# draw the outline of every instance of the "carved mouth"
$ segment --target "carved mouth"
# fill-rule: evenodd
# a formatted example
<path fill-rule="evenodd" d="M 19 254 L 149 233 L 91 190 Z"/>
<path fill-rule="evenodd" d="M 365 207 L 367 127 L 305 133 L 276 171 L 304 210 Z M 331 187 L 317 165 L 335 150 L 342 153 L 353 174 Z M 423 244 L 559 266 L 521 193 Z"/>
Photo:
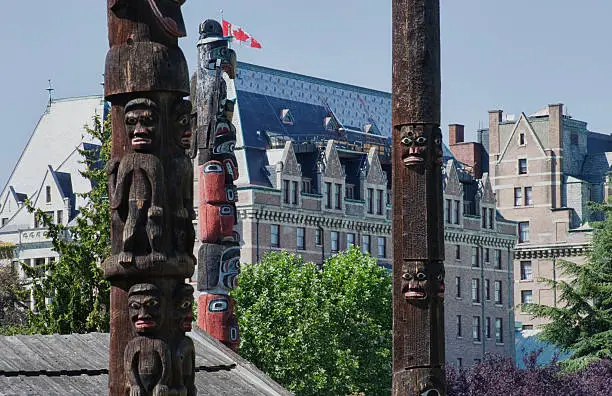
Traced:
<path fill-rule="evenodd" d="M 157 326 L 157 324 L 154 320 L 146 319 L 140 319 L 135 322 L 135 325 L 137 329 L 145 329 L 152 328 Z"/>
<path fill-rule="evenodd" d="M 193 316 L 191 315 L 189 315 L 185 317 L 182 324 L 182 329 L 187 332 L 192 330 L 192 326 Z"/>
<path fill-rule="evenodd" d="M 152 139 L 148 138 L 140 137 L 133 137 L 131 141 L 132 145 L 136 146 L 140 146 L 149 145 L 152 143 Z"/>
<path fill-rule="evenodd" d="M 403 159 L 403 163 L 407 166 L 415 165 L 420 164 L 424 162 L 424 160 L 422 157 L 414 156 L 408 156 L 404 158 Z"/>
<path fill-rule="evenodd" d="M 415 288 L 411 288 L 404 294 L 406 299 L 425 299 L 427 295 L 423 289 Z"/>
<path fill-rule="evenodd" d="M 445 288 L 444 284 L 442 284 L 439 289 L 437 293 L 437 297 L 444 300 Z"/>

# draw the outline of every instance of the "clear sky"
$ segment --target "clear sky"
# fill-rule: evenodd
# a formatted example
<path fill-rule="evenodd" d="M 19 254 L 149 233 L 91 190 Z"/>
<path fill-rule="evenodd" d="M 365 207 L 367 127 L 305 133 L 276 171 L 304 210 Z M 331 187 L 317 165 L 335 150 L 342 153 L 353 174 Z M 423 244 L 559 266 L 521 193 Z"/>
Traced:
<path fill-rule="evenodd" d="M 449 123 L 465 123 L 468 140 L 475 138 L 475 130 L 488 122 L 487 110 L 499 108 L 511 114 L 532 113 L 550 103 L 565 102 L 571 116 L 588 122 L 591 130 L 609 133 L 612 129 L 610 113 L 612 109 L 612 53 L 610 49 L 612 2 L 591 0 L 584 1 L 566 0 L 441 0 L 442 76 L 442 127 L 445 132 Z M 195 66 L 198 23 L 208 18 L 218 18 L 221 7 L 225 19 L 241 26 L 263 44 L 263 51 L 235 45 L 239 60 L 390 92 L 391 82 L 391 1 L 335 0 L 282 1 L 278 0 L 234 0 L 230 1 L 188 0 L 183 7 L 189 37 L 180 40 L 192 72 Z M 0 27 L 0 89 L 0 187 L 5 183 L 47 103 L 47 80 L 51 78 L 56 98 L 100 94 L 105 55 L 108 47 L 106 28 L 106 0 L 22 1 L 1 0 Z"/>

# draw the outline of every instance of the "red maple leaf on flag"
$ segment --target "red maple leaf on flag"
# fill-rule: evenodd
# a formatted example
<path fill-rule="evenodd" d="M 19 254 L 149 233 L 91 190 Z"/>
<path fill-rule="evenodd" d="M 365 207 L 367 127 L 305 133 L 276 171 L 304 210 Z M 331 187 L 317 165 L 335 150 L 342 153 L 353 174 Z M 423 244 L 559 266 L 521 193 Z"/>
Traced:
<path fill-rule="evenodd" d="M 247 33 L 242 30 L 242 28 L 238 28 L 238 29 L 233 30 L 233 35 L 236 40 L 241 41 L 247 41 L 250 37 Z"/>
<path fill-rule="evenodd" d="M 262 47 L 262 46 L 257 40 L 252 37 L 251 36 L 251 40 L 250 47 L 254 48 L 258 48 L 261 49 Z"/>

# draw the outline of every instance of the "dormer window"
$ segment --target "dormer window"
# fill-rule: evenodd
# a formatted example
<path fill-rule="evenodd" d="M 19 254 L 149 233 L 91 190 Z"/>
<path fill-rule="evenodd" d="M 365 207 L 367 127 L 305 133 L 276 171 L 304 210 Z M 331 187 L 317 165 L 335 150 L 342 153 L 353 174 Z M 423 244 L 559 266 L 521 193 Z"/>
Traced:
<path fill-rule="evenodd" d="M 292 115 L 289 109 L 282 109 L 281 112 L 280 119 L 283 124 L 288 125 L 294 125 L 294 120 Z"/>
<path fill-rule="evenodd" d="M 525 134 L 524 132 L 520 132 L 519 135 L 519 145 L 523 146 L 524 144 L 525 146 Z"/>
<path fill-rule="evenodd" d="M 46 203 L 50 203 L 51 201 L 51 188 L 50 186 L 46 186 Z"/>

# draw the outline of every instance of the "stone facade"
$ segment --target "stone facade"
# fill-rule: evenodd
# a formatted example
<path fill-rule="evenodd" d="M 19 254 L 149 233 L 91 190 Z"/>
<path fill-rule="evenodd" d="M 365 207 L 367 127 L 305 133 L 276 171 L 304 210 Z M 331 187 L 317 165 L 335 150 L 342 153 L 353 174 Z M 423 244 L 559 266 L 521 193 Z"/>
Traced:
<path fill-rule="evenodd" d="M 555 305 L 558 297 L 556 291 L 548 285 L 537 281 L 538 277 L 559 280 L 566 279 L 557 266 L 558 260 L 568 260 L 580 263 L 584 262 L 584 253 L 592 236 L 589 222 L 593 219 L 587 208 L 588 201 L 603 202 L 606 186 L 604 182 L 611 163 L 612 137 L 588 131 L 586 122 L 576 120 L 563 113 L 563 104 L 554 104 L 530 116 L 522 113 L 518 120 L 504 121 L 500 110 L 489 111 L 489 131 L 478 131 L 489 140 L 489 168 L 496 195 L 498 210 L 505 218 L 519 222 L 519 241 L 514 253 L 514 276 L 517 325 L 527 330 L 544 322 L 540 319 L 534 319 L 520 310 L 520 303 L 526 302 Z"/>

